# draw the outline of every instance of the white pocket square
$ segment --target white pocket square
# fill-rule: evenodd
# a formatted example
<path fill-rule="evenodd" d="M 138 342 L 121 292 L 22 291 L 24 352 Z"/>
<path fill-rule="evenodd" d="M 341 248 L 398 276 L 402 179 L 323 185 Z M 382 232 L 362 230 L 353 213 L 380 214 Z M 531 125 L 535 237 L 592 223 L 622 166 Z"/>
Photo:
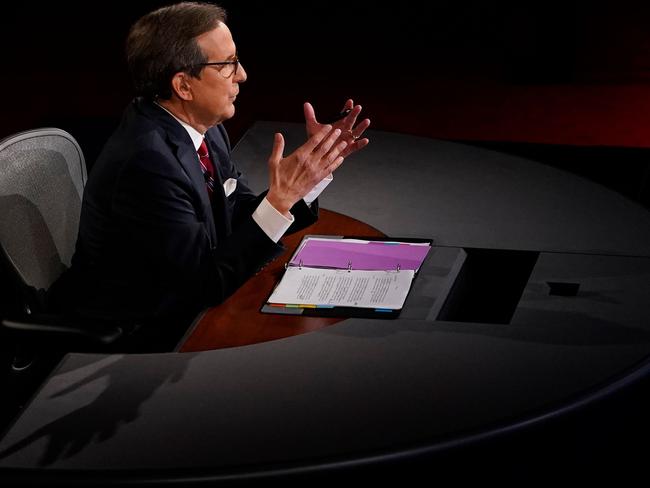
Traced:
<path fill-rule="evenodd" d="M 237 179 L 232 178 L 228 178 L 224 183 L 223 186 L 225 194 L 226 197 L 230 196 L 235 190 L 237 186 Z"/>

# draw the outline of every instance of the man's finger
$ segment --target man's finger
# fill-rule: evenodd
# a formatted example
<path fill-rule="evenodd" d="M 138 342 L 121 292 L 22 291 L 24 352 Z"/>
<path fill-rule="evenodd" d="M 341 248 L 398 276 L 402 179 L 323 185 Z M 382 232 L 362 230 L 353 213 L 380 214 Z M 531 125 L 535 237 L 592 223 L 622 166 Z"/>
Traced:
<path fill-rule="evenodd" d="M 349 145 L 342 151 L 341 156 L 347 157 L 357 151 L 368 145 L 370 139 L 364 138 L 355 141 Z"/>
<path fill-rule="evenodd" d="M 352 135 L 355 140 L 360 138 L 363 133 L 370 125 L 370 121 L 369 119 L 365 119 L 357 125 L 352 131 Z"/>
<path fill-rule="evenodd" d="M 344 157 L 342 156 L 338 156 L 334 161 L 334 162 L 329 165 L 326 169 L 326 175 L 331 173 L 335 171 L 343 162 L 344 161 Z"/>
<path fill-rule="evenodd" d="M 342 140 L 330 151 L 328 152 L 327 156 L 328 164 L 330 164 L 338 157 L 343 156 L 344 151 L 348 145 L 348 141 Z"/>
<path fill-rule="evenodd" d="M 309 122 L 313 122 L 317 123 L 314 109 L 312 105 L 308 102 L 305 102 L 303 106 L 305 121 L 309 123 Z"/>
<path fill-rule="evenodd" d="M 314 155 L 320 159 L 326 154 L 328 153 L 338 139 L 341 134 L 340 129 L 333 129 L 330 133 L 314 151 Z"/>
<path fill-rule="evenodd" d="M 344 121 L 343 130 L 351 130 L 354 125 L 355 125 L 357 117 L 361 113 L 362 109 L 361 105 L 356 105 L 351 109 L 350 113 L 346 116 Z"/>
<path fill-rule="evenodd" d="M 275 133 L 273 147 L 271 155 L 269 159 L 269 162 L 275 163 L 279 162 L 282 158 L 285 145 L 283 135 L 280 133 Z"/>
<path fill-rule="evenodd" d="M 328 124 L 329 125 L 324 125 L 321 129 L 308 139 L 306 143 L 302 147 L 306 152 L 307 150 L 309 155 L 318 145 L 330 132 L 332 130 L 332 126 Z"/>

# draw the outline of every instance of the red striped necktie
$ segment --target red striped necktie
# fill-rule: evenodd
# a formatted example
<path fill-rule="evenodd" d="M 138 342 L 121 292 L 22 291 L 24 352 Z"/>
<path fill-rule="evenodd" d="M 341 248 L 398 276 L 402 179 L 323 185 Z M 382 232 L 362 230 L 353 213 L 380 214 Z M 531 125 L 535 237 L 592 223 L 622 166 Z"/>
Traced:
<path fill-rule="evenodd" d="M 205 139 L 204 139 L 199 147 L 197 151 L 199 158 L 207 189 L 209 197 L 212 198 L 214 190 L 214 178 L 215 172 L 213 163 L 210 158 L 207 146 Z"/>

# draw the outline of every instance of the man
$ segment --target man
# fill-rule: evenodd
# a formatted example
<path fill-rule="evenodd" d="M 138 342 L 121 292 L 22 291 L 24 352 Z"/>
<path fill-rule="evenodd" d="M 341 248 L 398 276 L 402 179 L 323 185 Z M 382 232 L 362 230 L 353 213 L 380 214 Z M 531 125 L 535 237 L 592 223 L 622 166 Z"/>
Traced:
<path fill-rule="evenodd" d="M 278 241 L 285 232 L 297 230 L 316 221 L 318 184 L 330 176 L 347 155 L 365 146 L 369 140 L 360 137 L 370 122 L 366 119 L 354 127 L 361 108 L 348 100 L 345 105 L 348 115 L 333 126 L 319 124 L 310 103 L 304 104 L 308 140 L 294 152 L 285 156 L 283 135 L 276 133 L 269 161 L 269 192 L 254 196 L 231 160 L 229 140 L 221 123 L 234 115 L 239 86 L 248 76 L 239 62 L 235 44 L 225 21 L 225 11 L 216 5 L 186 2 L 155 10 L 136 21 L 127 38 L 127 60 L 138 96 L 126 110 L 120 125 L 107 143 L 92 170 L 84 194 L 77 246 L 70 268 L 48 293 L 53 307 L 77 315 L 136 321 L 149 326 L 186 325 L 204 307 L 219 303 L 283 250 Z"/>

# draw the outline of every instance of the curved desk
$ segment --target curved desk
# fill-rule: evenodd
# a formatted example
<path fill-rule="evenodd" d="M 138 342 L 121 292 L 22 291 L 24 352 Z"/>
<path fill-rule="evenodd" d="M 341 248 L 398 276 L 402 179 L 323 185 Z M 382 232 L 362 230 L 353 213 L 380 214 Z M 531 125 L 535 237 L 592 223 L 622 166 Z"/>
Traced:
<path fill-rule="evenodd" d="M 229 479 L 303 472 L 321 474 L 332 467 L 377 466 L 388 460 L 424 458 L 432 478 L 445 463 L 426 456 L 531 424 L 591 402 L 646 374 L 650 341 L 650 213 L 616 194 L 575 176 L 522 159 L 464 145 L 372 131 L 369 149 L 347 161 L 323 196 L 321 206 L 354 216 L 390 235 L 433 237 L 438 245 L 426 273 L 416 279 L 420 291 L 411 295 L 399 320 L 349 319 L 310 333 L 252 345 L 197 353 L 142 355 L 68 355 L 0 442 L 0 465 L 3 475 L 85 480 L 97 477 L 117 481 L 140 479 Z M 457 314 L 460 320 L 439 320 L 454 286 L 449 277 L 463 275 L 463 253 L 485 266 L 493 255 L 508 262 L 536 253 L 508 322 L 479 323 Z M 302 125 L 257 123 L 236 148 L 236 156 L 254 188 L 261 188 L 273 132 L 280 126 L 290 146 L 302 138 Z M 580 283 L 576 296 L 552 289 L 549 283 Z M 498 291 L 503 281 L 481 278 Z"/>

